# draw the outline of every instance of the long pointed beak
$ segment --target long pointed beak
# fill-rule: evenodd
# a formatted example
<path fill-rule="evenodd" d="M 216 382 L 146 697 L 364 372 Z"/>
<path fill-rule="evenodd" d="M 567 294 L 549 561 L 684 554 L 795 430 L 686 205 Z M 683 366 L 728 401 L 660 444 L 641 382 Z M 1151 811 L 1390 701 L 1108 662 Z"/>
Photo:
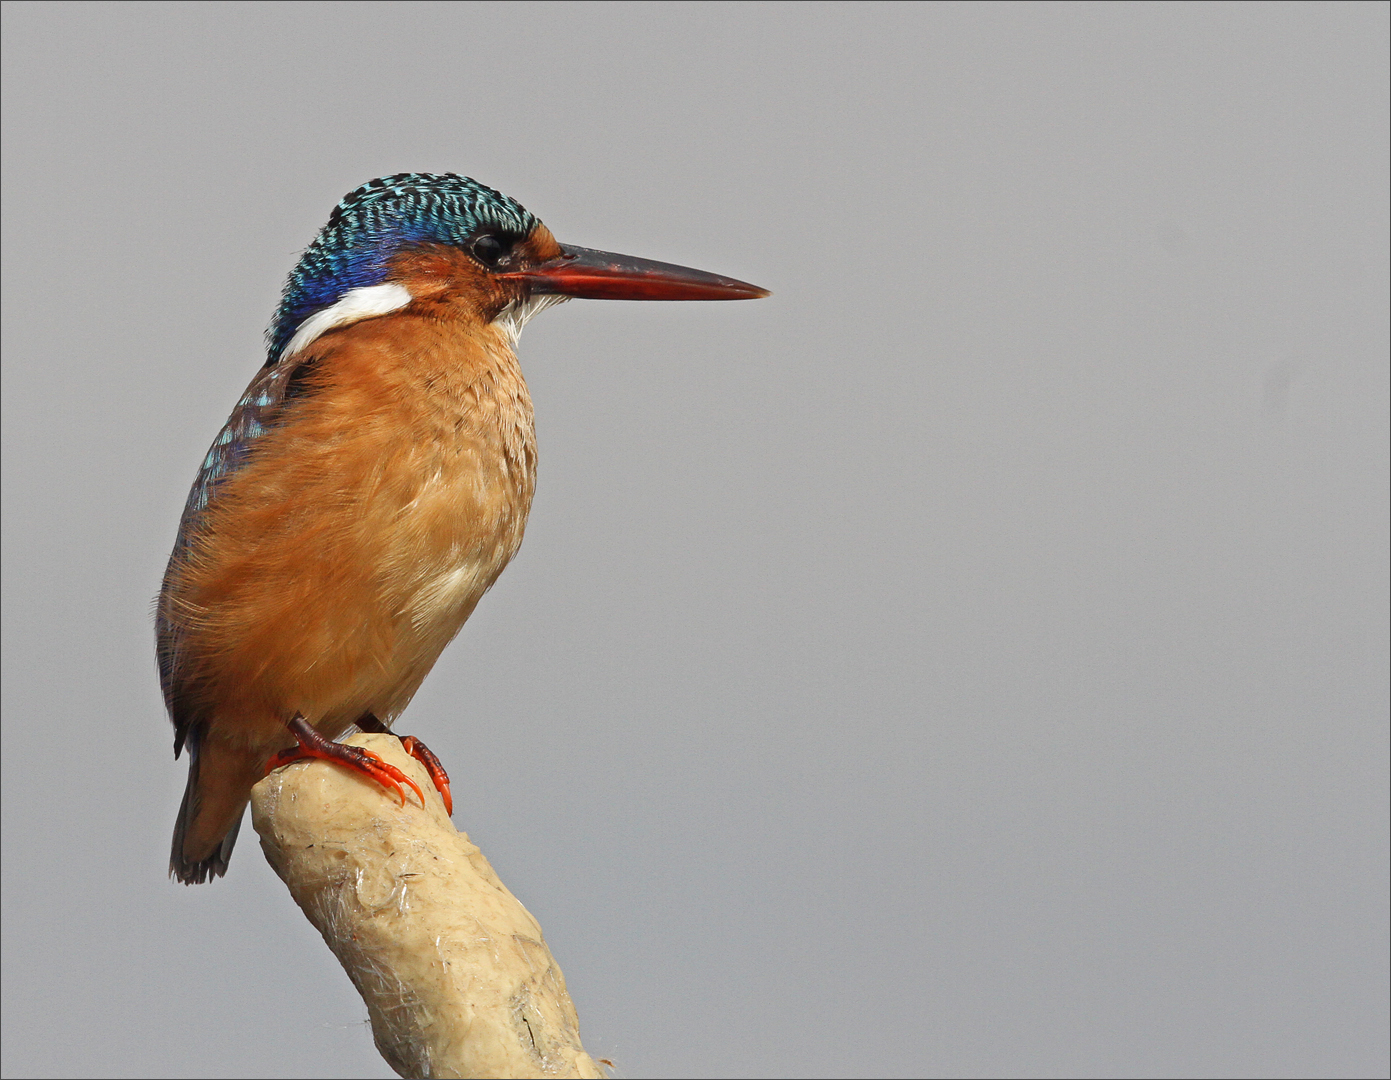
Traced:
<path fill-rule="evenodd" d="M 744 282 L 685 267 L 624 255 L 566 245 L 559 257 L 526 269 L 500 273 L 497 278 L 527 282 L 533 294 L 556 294 L 579 298 L 618 300 L 731 300 L 761 298 L 770 295 L 769 291 Z"/>

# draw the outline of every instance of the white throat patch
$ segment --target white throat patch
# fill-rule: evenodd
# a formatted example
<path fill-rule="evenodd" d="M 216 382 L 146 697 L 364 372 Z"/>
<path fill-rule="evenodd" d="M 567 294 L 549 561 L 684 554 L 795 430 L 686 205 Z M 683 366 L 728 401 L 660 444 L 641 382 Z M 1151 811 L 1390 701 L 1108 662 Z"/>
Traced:
<path fill-rule="evenodd" d="M 513 301 L 506 305 L 492 321 L 508 336 L 511 346 L 515 348 L 523 327 L 533 316 L 550 307 L 566 301 L 569 297 L 553 294 L 536 295 L 525 301 Z"/>
<path fill-rule="evenodd" d="M 368 318 L 383 315 L 404 307 L 413 299 L 412 294 L 402 285 L 395 282 L 349 290 L 332 305 L 308 317 L 299 327 L 281 354 L 284 359 L 305 348 L 320 336 L 329 330 Z"/>

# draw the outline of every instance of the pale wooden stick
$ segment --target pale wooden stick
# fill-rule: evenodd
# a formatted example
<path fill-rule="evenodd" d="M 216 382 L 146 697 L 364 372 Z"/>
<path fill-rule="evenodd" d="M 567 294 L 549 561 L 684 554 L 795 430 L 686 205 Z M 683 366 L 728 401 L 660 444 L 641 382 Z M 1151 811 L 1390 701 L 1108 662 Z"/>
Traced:
<path fill-rule="evenodd" d="M 253 822 L 268 860 L 341 963 L 367 1004 L 377 1049 L 401 1077 L 606 1077 L 581 1046 L 575 1010 L 537 922 L 503 885 L 480 850 L 454 828 L 423 768 L 405 754 L 395 736 L 355 735 L 346 742 L 368 748 L 411 776 L 427 796 L 422 809 L 409 787 L 404 808 L 392 792 L 338 765 L 319 761 L 293 764 L 263 779 L 252 791 Z"/>

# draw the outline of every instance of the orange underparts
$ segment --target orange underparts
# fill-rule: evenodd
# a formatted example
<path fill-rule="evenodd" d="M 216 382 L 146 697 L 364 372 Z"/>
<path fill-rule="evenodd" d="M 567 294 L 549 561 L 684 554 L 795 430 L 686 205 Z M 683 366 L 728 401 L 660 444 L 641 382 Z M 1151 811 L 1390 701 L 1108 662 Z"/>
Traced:
<path fill-rule="evenodd" d="M 373 752 L 331 740 L 319 733 L 299 714 L 286 724 L 290 732 L 296 738 L 298 745 L 274 754 L 266 766 L 267 774 L 275 769 L 295 762 L 316 759 L 336 762 L 375 781 L 385 787 L 394 789 L 404 807 L 405 799 L 402 783 L 410 787 L 424 807 L 424 797 L 419 787 L 408 776 Z M 405 750 L 423 764 L 443 799 L 447 812 L 452 813 L 452 804 L 448 776 L 438 758 L 416 739 L 408 737 L 401 740 Z"/>

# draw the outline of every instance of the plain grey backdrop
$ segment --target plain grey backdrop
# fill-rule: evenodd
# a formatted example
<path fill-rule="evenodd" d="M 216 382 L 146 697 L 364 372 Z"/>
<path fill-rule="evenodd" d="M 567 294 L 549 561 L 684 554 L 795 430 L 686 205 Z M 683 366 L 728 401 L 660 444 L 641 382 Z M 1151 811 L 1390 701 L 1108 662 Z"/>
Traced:
<path fill-rule="evenodd" d="M 248 826 L 225 881 L 188 889 L 165 880 L 168 840 L 184 779 L 154 679 L 150 606 L 199 459 L 262 357 L 261 335 L 288 269 L 346 190 L 395 170 L 462 171 L 515 196 L 566 241 L 726 272 L 773 289 L 771 300 L 727 305 L 571 303 L 532 322 L 519 350 L 536 402 L 542 478 L 525 546 L 402 718 L 448 762 L 464 827 L 540 921 L 568 978 L 589 1049 L 628 1076 L 1374 1076 L 1386 1073 L 1387 8 L 1384 4 L 1104 5 L 7 4 L 4 9 L 4 1063 L 6 1076 L 387 1076 L 349 982 L 267 867 Z"/>

